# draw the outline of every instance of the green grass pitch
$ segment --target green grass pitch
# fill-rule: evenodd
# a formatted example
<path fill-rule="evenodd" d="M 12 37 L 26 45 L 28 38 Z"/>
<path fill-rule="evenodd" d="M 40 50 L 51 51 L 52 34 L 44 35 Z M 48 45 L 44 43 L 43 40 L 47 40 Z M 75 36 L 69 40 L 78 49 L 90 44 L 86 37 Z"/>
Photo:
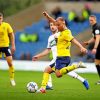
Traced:
<path fill-rule="evenodd" d="M 65 77 L 60 78 L 56 78 L 55 74 L 52 74 L 53 82 L 53 86 L 54 90 L 48 90 L 46 94 L 36 93 L 28 93 L 26 89 L 26 87 L 27 83 L 31 81 L 35 81 L 38 85 L 40 87 L 42 76 L 42 72 L 28 71 L 16 71 L 15 74 L 16 84 L 18 84 L 14 87 L 11 86 L 9 80 L 9 76 L 8 71 L 4 71 L 0 70 L 0 100 L 100 100 L 100 85 L 95 85 L 95 83 L 98 79 L 98 78 L 97 74 L 90 74 L 84 73 L 86 74 L 79 74 L 89 80 L 90 85 L 90 89 L 88 90 L 86 90 L 81 82 L 77 80 L 66 75 L 63 76 Z"/>

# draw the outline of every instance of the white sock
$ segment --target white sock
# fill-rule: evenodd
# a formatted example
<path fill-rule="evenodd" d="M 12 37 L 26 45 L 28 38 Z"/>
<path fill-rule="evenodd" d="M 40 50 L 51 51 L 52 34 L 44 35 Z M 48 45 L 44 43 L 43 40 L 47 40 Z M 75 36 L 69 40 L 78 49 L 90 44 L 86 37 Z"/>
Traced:
<path fill-rule="evenodd" d="M 76 72 L 72 71 L 66 74 L 68 74 L 68 75 L 81 81 L 82 82 L 84 82 L 85 79 L 77 74 Z"/>
<path fill-rule="evenodd" d="M 50 73 L 49 75 L 49 79 L 47 85 L 50 87 L 52 87 L 52 79 Z"/>

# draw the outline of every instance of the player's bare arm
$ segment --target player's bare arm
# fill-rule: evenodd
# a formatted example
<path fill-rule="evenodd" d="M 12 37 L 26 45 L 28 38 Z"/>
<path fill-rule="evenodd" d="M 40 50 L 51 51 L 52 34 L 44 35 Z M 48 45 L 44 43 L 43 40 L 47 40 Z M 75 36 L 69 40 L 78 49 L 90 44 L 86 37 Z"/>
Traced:
<path fill-rule="evenodd" d="M 57 21 L 49 15 L 45 10 L 43 13 L 43 14 L 49 21 L 55 23 Z"/>
<path fill-rule="evenodd" d="M 84 42 L 83 45 L 85 46 L 89 44 L 94 42 L 95 41 L 94 38 L 92 38 L 89 40 Z"/>
<path fill-rule="evenodd" d="M 32 60 L 35 61 L 44 56 L 45 56 L 50 53 L 51 49 L 47 49 L 49 48 L 46 49 L 42 52 L 32 57 Z"/>
<path fill-rule="evenodd" d="M 12 55 L 16 49 L 15 44 L 15 37 L 13 32 L 9 34 L 9 36 L 11 43 L 11 49 Z"/>
<path fill-rule="evenodd" d="M 85 48 L 74 38 L 72 41 L 75 45 L 79 47 L 81 52 L 86 53 L 87 53 L 87 49 Z"/>

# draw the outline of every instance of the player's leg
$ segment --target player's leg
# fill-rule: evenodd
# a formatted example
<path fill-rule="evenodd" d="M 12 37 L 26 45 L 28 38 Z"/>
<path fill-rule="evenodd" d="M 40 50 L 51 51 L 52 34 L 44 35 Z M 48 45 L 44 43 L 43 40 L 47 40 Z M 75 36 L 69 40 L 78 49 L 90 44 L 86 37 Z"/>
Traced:
<path fill-rule="evenodd" d="M 52 83 L 52 79 L 51 74 L 49 74 L 49 78 L 46 88 L 46 90 L 52 90 L 53 89 L 52 86 L 53 86 Z"/>
<path fill-rule="evenodd" d="M 77 65 L 73 64 L 75 65 L 64 67 L 65 65 L 60 69 L 56 69 L 55 74 L 56 72 L 56 76 L 59 78 L 60 77 L 63 77 L 61 76 L 73 70 L 78 68 Z"/>
<path fill-rule="evenodd" d="M 2 52 L 5 54 L 7 63 L 8 63 L 9 69 L 10 81 L 12 86 L 15 86 L 16 84 L 14 78 L 14 70 L 13 61 L 10 49 L 8 48 L 10 47 L 4 47 L 6 48 L 2 48 Z"/>
<path fill-rule="evenodd" d="M 46 88 L 48 90 L 52 90 L 53 89 L 52 86 L 52 79 L 50 74 L 49 74 L 49 78 Z M 51 71 L 50 70 L 50 73 L 54 71 L 55 71 L 55 66 L 54 68 L 55 64 L 55 60 L 52 60 L 49 65 Z M 51 69 L 52 69 L 53 70 L 51 70 Z"/>
<path fill-rule="evenodd" d="M 100 79 L 100 44 L 100 42 L 96 52 L 95 59 L 95 65 Z M 99 81 L 95 84 L 100 84 L 100 80 Z"/>
<path fill-rule="evenodd" d="M 81 62 L 77 63 L 79 64 L 74 64 L 70 66 L 67 66 L 70 64 L 71 58 L 67 56 L 65 57 L 57 57 L 56 61 L 56 65 L 55 68 L 56 66 L 56 71 L 55 72 L 57 77 L 60 77 L 65 74 L 75 69 L 80 68 L 86 68 L 84 64 Z"/>
<path fill-rule="evenodd" d="M 12 56 L 7 56 L 6 59 L 7 62 L 9 67 L 9 72 L 11 85 L 14 86 L 16 85 L 14 78 L 14 67 L 12 61 Z"/>
<path fill-rule="evenodd" d="M 65 57 L 61 59 L 58 58 L 56 61 L 56 72 L 55 72 L 57 77 L 60 77 L 65 74 L 75 69 L 80 68 L 86 68 L 86 67 L 83 62 L 79 62 L 78 64 L 75 64 L 68 66 L 70 63 L 70 57 L 66 57 L 65 59 Z"/>
<path fill-rule="evenodd" d="M 77 79 L 82 82 L 86 89 L 89 89 L 89 85 L 88 81 L 81 76 L 76 73 L 77 72 L 72 71 L 66 74 L 68 75 L 76 79 Z"/>
<path fill-rule="evenodd" d="M 100 60 L 96 59 L 95 58 L 95 62 L 96 68 L 100 79 Z M 100 84 L 100 80 L 97 80 L 99 81 L 95 84 Z"/>
<path fill-rule="evenodd" d="M 51 67 L 49 66 L 45 68 L 43 75 L 43 77 L 40 89 L 36 92 L 46 93 L 44 92 L 46 92 L 46 88 L 49 78 L 50 73 L 54 72 L 53 71 Z"/>
<path fill-rule="evenodd" d="M 84 63 L 80 61 L 79 63 L 70 65 L 70 66 L 65 67 L 60 70 L 60 72 L 62 75 L 74 70 L 78 68 L 86 68 L 86 67 Z"/>

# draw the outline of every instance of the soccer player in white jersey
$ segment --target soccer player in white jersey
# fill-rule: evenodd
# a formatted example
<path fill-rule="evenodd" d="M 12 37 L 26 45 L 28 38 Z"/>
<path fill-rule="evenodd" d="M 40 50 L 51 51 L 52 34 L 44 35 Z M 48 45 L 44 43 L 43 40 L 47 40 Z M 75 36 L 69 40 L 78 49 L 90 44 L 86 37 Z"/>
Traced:
<path fill-rule="evenodd" d="M 59 34 L 57 27 L 53 24 L 55 23 L 50 23 L 50 28 L 52 32 L 52 34 L 53 35 L 49 36 L 48 40 L 48 44 L 46 49 L 42 52 L 34 56 L 33 56 L 32 60 L 35 61 L 42 57 L 46 55 L 51 51 L 52 51 L 53 57 L 52 61 L 51 61 L 47 67 L 45 68 L 43 76 L 42 84 L 40 85 L 42 85 L 40 89 L 39 88 L 39 92 L 43 92 L 41 93 L 46 92 L 42 90 L 42 87 L 45 82 L 43 81 L 48 81 L 46 79 L 48 79 L 47 77 L 48 77 L 47 73 L 48 74 L 49 73 L 49 79 L 48 84 L 47 84 L 46 88 L 48 89 L 52 88 L 52 83 L 50 74 L 55 71 L 55 66 L 54 68 L 55 64 L 55 63 L 57 55 L 57 50 L 55 36 L 59 35 L 60 33 Z M 76 73 L 73 71 L 72 71 L 68 73 L 67 74 L 72 77 L 77 79 L 82 82 L 86 89 L 88 89 L 88 84 L 87 80 L 80 76 Z"/>

